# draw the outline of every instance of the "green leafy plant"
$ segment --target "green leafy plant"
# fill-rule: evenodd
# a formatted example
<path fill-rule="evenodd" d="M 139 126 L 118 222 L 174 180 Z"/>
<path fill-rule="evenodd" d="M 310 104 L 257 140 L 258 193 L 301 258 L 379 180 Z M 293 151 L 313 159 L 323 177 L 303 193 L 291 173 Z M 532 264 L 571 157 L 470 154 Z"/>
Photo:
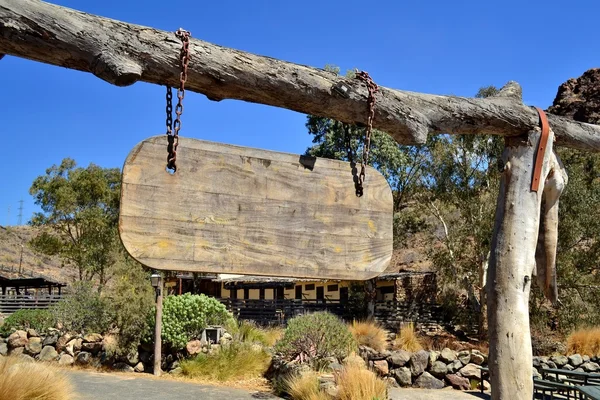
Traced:
<path fill-rule="evenodd" d="M 42 309 L 21 309 L 12 314 L 4 320 L 4 324 L 0 328 L 0 334 L 4 335 L 8 335 L 17 330 L 35 329 L 39 333 L 45 332 L 48 328 L 52 328 L 55 324 L 55 319 L 53 315 L 50 311 Z"/>
<path fill-rule="evenodd" d="M 309 362 L 314 368 L 320 368 L 325 358 L 334 357 L 341 360 L 356 348 L 356 343 L 346 324 L 336 316 L 328 312 L 320 312 L 296 317 L 290 320 L 283 337 L 275 347 L 275 351 L 282 353 L 287 359 L 297 359 L 301 362 Z"/>
<path fill-rule="evenodd" d="M 163 301 L 162 334 L 163 342 L 168 344 L 177 349 L 182 349 L 189 340 L 200 337 L 203 330 L 209 325 L 225 325 L 230 324 L 233 317 L 227 310 L 225 306 L 215 299 L 202 294 L 200 295 L 194 295 L 188 293 L 178 296 L 167 296 Z M 154 322 L 155 314 L 151 312 L 149 326 L 154 326 Z M 148 330 L 146 339 L 150 340 L 151 334 Z"/>

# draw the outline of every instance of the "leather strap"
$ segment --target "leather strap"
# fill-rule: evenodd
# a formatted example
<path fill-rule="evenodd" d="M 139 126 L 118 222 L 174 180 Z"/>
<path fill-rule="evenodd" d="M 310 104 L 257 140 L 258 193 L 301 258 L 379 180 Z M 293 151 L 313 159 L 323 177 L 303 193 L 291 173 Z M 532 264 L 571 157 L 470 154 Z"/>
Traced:
<path fill-rule="evenodd" d="M 544 158 L 544 155 L 546 150 L 549 134 L 549 125 L 547 117 L 543 110 L 537 107 L 535 107 L 538 112 L 542 131 L 537 150 L 534 169 L 532 182 L 531 185 L 531 191 L 537 192 L 539 187 Z"/>

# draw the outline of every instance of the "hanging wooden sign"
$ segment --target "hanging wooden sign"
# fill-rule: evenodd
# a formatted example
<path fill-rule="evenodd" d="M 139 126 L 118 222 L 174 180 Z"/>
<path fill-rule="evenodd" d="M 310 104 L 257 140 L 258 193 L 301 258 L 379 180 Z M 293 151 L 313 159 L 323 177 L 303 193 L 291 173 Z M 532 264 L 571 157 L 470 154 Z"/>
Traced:
<path fill-rule="evenodd" d="M 123 170 L 119 229 L 123 244 L 132 257 L 148 267 L 162 270 L 361 280 L 372 278 L 384 271 L 391 259 L 393 206 L 391 189 L 383 176 L 370 166 L 367 170 L 363 197 L 356 197 L 350 164 L 346 162 L 247 148 L 180 137 L 177 154 L 178 165 L 176 173 L 171 174 L 165 170 L 166 140 L 164 135 L 150 138 L 138 144 L 127 157 Z"/>

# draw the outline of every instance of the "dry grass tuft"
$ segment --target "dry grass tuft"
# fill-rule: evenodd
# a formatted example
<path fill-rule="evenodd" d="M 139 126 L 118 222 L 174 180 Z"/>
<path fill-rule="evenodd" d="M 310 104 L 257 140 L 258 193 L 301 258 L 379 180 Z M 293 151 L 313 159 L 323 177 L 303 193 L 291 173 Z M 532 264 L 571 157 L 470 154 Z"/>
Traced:
<path fill-rule="evenodd" d="M 355 365 L 346 365 L 338 377 L 339 392 L 338 397 L 339 400 L 382 400 L 387 399 L 387 386 L 385 382 L 377 377 L 375 373 L 364 368 L 359 367 Z"/>
<path fill-rule="evenodd" d="M 269 327 L 271 328 L 266 328 L 264 331 L 264 344 L 269 347 L 273 347 L 283 336 L 285 332 L 284 328 L 278 327 Z"/>
<path fill-rule="evenodd" d="M 64 374 L 57 368 L 47 364 L 38 363 L 25 361 L 16 357 L 0 357 L 0 400 L 69 400 L 73 398 L 73 389 L 71 383 Z"/>
<path fill-rule="evenodd" d="M 414 328 L 414 324 L 411 322 L 403 326 L 402 325 L 394 343 L 394 349 L 405 350 L 405 351 L 414 352 L 421 350 L 423 347 L 419 340 Z"/>
<path fill-rule="evenodd" d="M 569 354 L 573 354 L 578 353 L 583 355 L 596 356 L 600 356 L 600 327 L 594 327 L 592 328 L 586 328 L 575 331 L 570 334 L 567 339 L 567 350 Z"/>
<path fill-rule="evenodd" d="M 388 332 L 377 323 L 373 321 L 353 321 L 352 325 L 349 326 L 349 329 L 359 345 L 367 346 L 377 351 L 382 351 L 386 349 L 388 345 L 387 338 Z"/>
<path fill-rule="evenodd" d="M 303 373 L 293 375 L 285 380 L 284 384 L 286 388 L 286 392 L 290 395 L 293 400 L 329 400 L 330 398 L 327 394 L 320 390 L 320 386 L 317 373 L 313 371 L 307 371 Z"/>

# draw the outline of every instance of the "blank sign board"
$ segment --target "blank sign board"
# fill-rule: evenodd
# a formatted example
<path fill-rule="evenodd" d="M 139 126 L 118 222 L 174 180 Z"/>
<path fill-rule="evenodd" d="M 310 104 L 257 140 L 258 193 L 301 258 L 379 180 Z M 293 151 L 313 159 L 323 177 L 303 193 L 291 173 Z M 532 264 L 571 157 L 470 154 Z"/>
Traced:
<path fill-rule="evenodd" d="M 346 162 L 295 155 L 197 140 L 183 137 L 179 139 L 176 174 L 166 172 L 166 139 L 164 135 L 150 138 L 138 144 L 127 157 L 123 171 L 119 231 L 124 246 L 133 257 L 146 266 L 160 270 L 227 273 L 295 277 L 363 280 L 377 276 L 388 266 L 392 253 L 393 202 L 390 187 L 382 175 L 370 166 L 366 173 L 364 196 L 356 197 L 350 164 Z"/>

